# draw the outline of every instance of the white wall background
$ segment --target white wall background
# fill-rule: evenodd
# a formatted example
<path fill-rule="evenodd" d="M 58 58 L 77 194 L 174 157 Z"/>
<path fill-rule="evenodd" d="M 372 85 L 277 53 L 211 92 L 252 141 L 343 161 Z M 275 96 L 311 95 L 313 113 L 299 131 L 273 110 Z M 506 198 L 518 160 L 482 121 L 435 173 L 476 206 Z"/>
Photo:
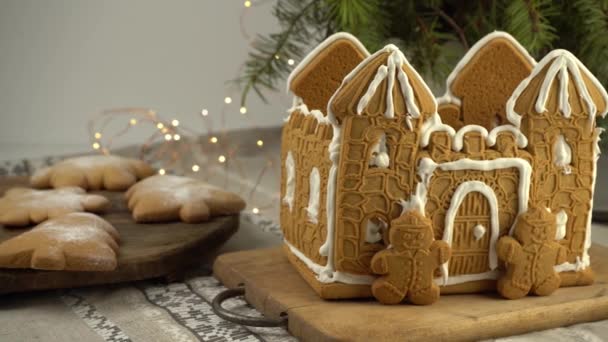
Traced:
<path fill-rule="evenodd" d="M 270 104 L 264 104 L 252 95 L 248 105 L 250 121 L 239 115 L 239 91 L 225 83 L 238 75 L 238 69 L 246 57 L 249 49 L 247 39 L 242 36 L 239 25 L 243 4 L 242 0 L 52 0 L 0 0 L 0 160 L 24 157 L 36 157 L 50 154 L 69 153 L 91 150 L 85 123 L 96 111 L 113 107 L 138 106 L 155 108 L 162 116 L 179 118 L 181 124 L 203 132 L 200 110 L 207 107 L 211 117 L 219 115 L 225 95 L 233 96 L 233 105 L 226 107 L 226 127 L 233 128 L 280 125 L 289 101 L 285 94 L 276 94 L 270 97 Z M 250 8 L 244 20 L 248 32 L 253 34 L 278 30 L 271 14 L 272 1 Z M 140 141 L 145 135 L 142 131 L 120 142 L 124 144 Z"/>

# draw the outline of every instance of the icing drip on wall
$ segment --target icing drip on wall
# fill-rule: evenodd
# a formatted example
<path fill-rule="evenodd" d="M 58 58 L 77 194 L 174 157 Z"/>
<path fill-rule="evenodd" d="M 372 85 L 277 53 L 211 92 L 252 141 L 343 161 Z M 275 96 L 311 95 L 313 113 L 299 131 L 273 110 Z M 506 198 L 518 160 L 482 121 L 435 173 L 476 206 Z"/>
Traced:
<path fill-rule="evenodd" d="M 318 216 L 320 197 L 320 177 L 319 170 L 315 167 L 313 167 L 309 179 L 309 200 L 307 209 L 308 218 L 311 223 L 318 224 Z"/>
<path fill-rule="evenodd" d="M 382 133 L 378 141 L 372 146 L 371 151 L 371 155 L 369 163 L 369 166 L 373 167 L 384 168 L 388 168 L 390 163 L 390 159 L 388 153 L 388 148 L 386 142 L 386 134 Z"/>
<path fill-rule="evenodd" d="M 564 136 L 562 134 L 558 135 L 553 147 L 554 163 L 557 167 L 562 168 L 564 174 L 570 174 L 571 172 L 572 150 L 570 146 L 566 141 Z"/>
<path fill-rule="evenodd" d="M 378 218 L 371 218 L 367 221 L 366 228 L 366 234 L 365 241 L 369 243 L 376 243 L 382 240 L 382 231 L 387 229 L 387 223 L 382 220 Z"/>
<path fill-rule="evenodd" d="M 575 95 L 580 98 L 586 107 L 590 123 L 594 122 L 596 115 L 605 116 L 608 111 L 608 105 L 603 112 L 598 113 L 597 107 L 582 76 L 583 73 L 593 84 L 597 88 L 605 103 L 608 103 L 608 94 L 601 84 L 581 62 L 572 54 L 565 50 L 558 49 L 551 52 L 544 57 L 535 67 L 530 75 L 520 83 L 508 101 L 506 107 L 507 119 L 515 126 L 520 127 L 521 123 L 521 114 L 515 112 L 515 105 L 521 95 L 526 89 L 532 80 L 549 65 L 549 67 L 542 81 L 534 108 L 536 112 L 541 114 L 547 111 L 546 106 L 549 97 L 553 82 L 557 81 L 560 82 L 558 88 L 558 108 L 562 113 L 565 118 L 569 118 L 571 114 L 570 96 L 568 86 L 571 80 L 578 91 Z"/>
<path fill-rule="evenodd" d="M 329 125 L 330 123 L 328 118 L 319 110 L 314 110 L 310 111 L 307 105 L 303 103 L 299 97 L 294 97 L 293 104 L 291 108 L 287 110 L 288 114 L 284 121 L 289 121 L 290 116 L 295 112 L 299 112 L 306 116 L 313 116 L 319 124 Z"/>
<path fill-rule="evenodd" d="M 295 191 L 295 162 L 291 151 L 289 151 L 286 158 L 285 163 L 285 168 L 287 174 L 285 196 L 284 194 L 283 202 L 289 206 L 290 211 L 292 211 Z"/>
<path fill-rule="evenodd" d="M 387 79 L 386 104 L 386 109 L 384 114 L 386 118 L 394 118 L 394 108 L 393 89 L 395 85 L 395 77 L 397 77 L 408 112 L 411 117 L 416 118 L 420 117 L 420 110 L 416 104 L 414 92 L 407 75 L 403 69 L 404 66 L 411 66 L 401 51 L 395 45 L 388 45 L 379 52 L 391 52 L 387 60 L 387 65 L 383 65 L 379 67 L 365 94 L 360 99 L 357 106 L 357 114 L 361 114 L 368 105 L 370 101 L 376 92 L 378 87 L 384 79 Z"/>
<path fill-rule="evenodd" d="M 556 214 L 556 227 L 557 227 L 555 240 L 561 240 L 565 238 L 566 234 L 566 226 L 568 219 L 568 215 L 563 209 Z"/>
<path fill-rule="evenodd" d="M 585 236 L 584 249 L 582 257 L 577 256 L 575 264 L 567 262 L 560 265 L 555 266 L 556 272 L 575 271 L 583 270 L 590 265 L 590 259 L 588 251 L 591 246 L 591 229 L 593 205 L 593 192 L 592 194 L 587 218 Z M 600 136 L 604 130 L 603 128 L 595 128 L 595 134 L 594 155 L 595 153 L 596 163 L 601 153 L 599 145 Z M 597 163 L 593 169 L 592 183 L 591 188 L 594 193 L 595 187 L 597 175 Z"/>

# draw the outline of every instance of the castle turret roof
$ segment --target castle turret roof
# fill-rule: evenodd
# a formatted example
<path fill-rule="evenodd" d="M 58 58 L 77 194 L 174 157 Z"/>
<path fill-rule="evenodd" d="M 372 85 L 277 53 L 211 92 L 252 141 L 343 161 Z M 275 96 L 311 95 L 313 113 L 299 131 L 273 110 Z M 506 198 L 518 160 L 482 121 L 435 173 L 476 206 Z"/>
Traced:
<path fill-rule="evenodd" d="M 565 50 L 554 50 L 548 54 L 537 64 L 528 78 L 524 79 L 516 89 L 507 103 L 507 118 L 513 125 L 520 127 L 522 115 L 553 113 L 561 113 L 566 119 L 573 114 L 587 113 L 591 122 L 597 116 L 605 116 L 608 111 L 608 95 L 602 85 L 580 61 L 572 54 Z"/>
<path fill-rule="evenodd" d="M 426 118 L 436 112 L 437 105 L 433 95 L 419 74 L 415 71 L 401 51 L 394 45 L 387 46 L 370 56 L 358 65 L 344 80 L 328 104 L 328 113 L 332 113 L 339 122 L 345 115 L 383 115 L 388 118 L 407 114 L 414 118 Z"/>

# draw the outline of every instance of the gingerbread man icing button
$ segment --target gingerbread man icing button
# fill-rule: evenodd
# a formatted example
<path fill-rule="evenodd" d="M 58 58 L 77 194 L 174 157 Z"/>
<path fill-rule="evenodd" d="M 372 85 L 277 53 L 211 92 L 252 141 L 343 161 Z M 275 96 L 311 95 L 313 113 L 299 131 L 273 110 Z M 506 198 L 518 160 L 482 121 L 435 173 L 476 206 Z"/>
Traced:
<path fill-rule="evenodd" d="M 433 235 L 432 224 L 430 220 L 417 211 L 409 211 L 404 213 L 398 218 L 392 221 L 389 233 L 390 247 L 374 255 L 371 264 L 371 268 L 374 273 L 381 275 L 372 285 L 372 293 L 377 300 L 384 304 L 398 304 L 407 298 L 411 303 L 419 305 L 426 305 L 434 303 L 439 297 L 440 293 L 439 287 L 434 283 L 434 271 L 442 264 L 449 260 L 451 253 L 449 245 L 443 241 L 435 241 Z"/>
<path fill-rule="evenodd" d="M 505 236 L 499 239 L 497 246 L 497 254 L 499 259 L 506 263 L 506 273 L 498 280 L 497 289 L 502 296 L 509 299 L 515 299 L 523 297 L 530 293 L 542 296 L 549 295 L 560 287 L 561 279 L 553 267 L 567 261 L 567 249 L 555 241 L 556 231 L 556 223 L 555 216 L 546 209 L 532 206 L 528 211 L 519 216 L 512 236 Z"/>

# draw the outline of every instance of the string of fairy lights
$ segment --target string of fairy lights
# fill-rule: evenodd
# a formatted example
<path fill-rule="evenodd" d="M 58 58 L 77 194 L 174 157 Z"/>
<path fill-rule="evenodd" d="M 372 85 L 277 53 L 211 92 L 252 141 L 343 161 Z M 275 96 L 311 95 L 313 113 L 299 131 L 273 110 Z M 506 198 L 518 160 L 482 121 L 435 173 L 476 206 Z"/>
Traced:
<path fill-rule="evenodd" d="M 264 139 L 259 132 L 257 137 L 252 141 L 244 142 L 233 139 L 225 128 L 226 115 L 235 111 L 232 97 L 226 96 L 218 113 L 212 113 L 208 108 L 203 108 L 195 115 L 201 119 L 204 131 L 200 132 L 181 124 L 177 118 L 166 119 L 153 109 L 136 107 L 118 108 L 103 110 L 92 117 L 87 124 L 92 148 L 100 153 L 109 155 L 114 142 L 132 131 L 134 127 L 148 126 L 152 131 L 138 147 L 139 158 L 146 160 L 157 167 L 160 175 L 192 172 L 198 174 L 197 178 L 207 180 L 218 176 L 222 177 L 226 187 L 231 173 L 241 180 L 238 192 L 244 194 L 253 214 L 257 214 L 276 205 L 275 200 L 268 203 L 256 203 L 260 182 L 274 170 L 273 165 L 277 165 L 278 156 L 273 155 L 264 149 Z M 250 143 L 265 159 L 264 167 L 253 177 L 249 177 L 249 169 L 236 153 L 244 148 L 251 149 Z M 243 8 L 240 18 L 241 35 L 251 43 L 252 41 L 244 24 L 244 20 L 250 9 L 269 0 L 250 1 L 243 2 Z M 237 109 L 241 116 L 251 121 L 254 132 L 259 131 L 246 106 L 242 106 Z M 220 120 L 220 128 L 216 129 L 213 124 L 215 120 Z M 295 63 L 294 59 L 288 59 L 286 63 L 292 67 Z M 282 58 L 276 54 L 277 59 Z"/>

